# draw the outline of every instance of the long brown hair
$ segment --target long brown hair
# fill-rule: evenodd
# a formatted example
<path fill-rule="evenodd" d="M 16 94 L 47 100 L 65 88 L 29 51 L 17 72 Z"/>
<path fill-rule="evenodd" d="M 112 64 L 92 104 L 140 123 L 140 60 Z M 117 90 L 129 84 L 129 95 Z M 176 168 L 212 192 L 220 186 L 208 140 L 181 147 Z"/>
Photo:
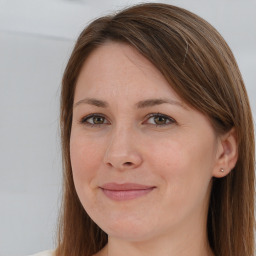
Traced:
<path fill-rule="evenodd" d="M 164 4 L 152 3 L 138 5 L 128 8 L 113 15 L 100 18 L 94 21 L 82 32 L 77 41 L 66 68 L 63 78 L 61 98 L 61 129 L 63 156 L 64 178 L 64 190 L 62 210 L 60 216 L 57 256 L 75 256 L 80 255 L 89 256 L 99 251 L 107 242 L 107 235 L 92 221 L 83 208 L 75 191 L 70 160 L 69 144 L 71 128 L 73 103 L 76 81 L 83 63 L 91 52 L 107 41 L 126 43 L 134 47 L 160 70 L 175 91 L 186 103 L 208 116 L 215 130 L 219 134 L 224 133 L 235 127 L 238 145 L 238 160 L 234 169 L 226 177 L 219 179 L 213 178 L 213 183 L 209 207 L 207 228 L 209 243 L 216 256 L 252 256 L 254 252 L 254 169 L 255 153 L 253 120 L 244 83 L 232 52 L 222 37 L 211 25 L 201 18 L 184 9 Z"/>

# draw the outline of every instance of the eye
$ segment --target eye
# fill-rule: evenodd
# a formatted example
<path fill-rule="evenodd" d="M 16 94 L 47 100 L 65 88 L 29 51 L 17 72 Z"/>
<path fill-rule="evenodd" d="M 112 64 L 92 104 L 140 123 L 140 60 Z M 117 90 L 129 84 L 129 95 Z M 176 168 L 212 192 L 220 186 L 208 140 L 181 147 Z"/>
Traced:
<path fill-rule="evenodd" d="M 109 123 L 105 117 L 101 115 L 97 114 L 91 114 L 91 115 L 84 117 L 81 119 L 80 123 L 87 125 L 89 125 L 93 127 L 94 126 L 99 126 L 104 124 L 108 124 Z"/>
<path fill-rule="evenodd" d="M 170 125 L 174 123 L 176 123 L 176 121 L 172 118 L 163 114 L 157 113 L 153 113 L 148 116 L 147 123 L 149 123 L 156 126 L 163 126 Z"/>

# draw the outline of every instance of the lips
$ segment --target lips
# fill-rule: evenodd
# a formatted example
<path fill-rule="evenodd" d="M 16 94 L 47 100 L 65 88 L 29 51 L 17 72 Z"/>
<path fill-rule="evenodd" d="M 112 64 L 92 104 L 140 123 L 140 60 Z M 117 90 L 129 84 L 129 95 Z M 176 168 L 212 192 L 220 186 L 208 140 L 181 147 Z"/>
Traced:
<path fill-rule="evenodd" d="M 112 183 L 107 183 L 100 187 L 100 188 L 105 195 L 109 198 L 113 200 L 118 201 L 129 200 L 144 196 L 145 195 L 151 192 L 155 187 L 156 186 L 151 186 L 133 183 L 126 183 L 122 184 Z"/>

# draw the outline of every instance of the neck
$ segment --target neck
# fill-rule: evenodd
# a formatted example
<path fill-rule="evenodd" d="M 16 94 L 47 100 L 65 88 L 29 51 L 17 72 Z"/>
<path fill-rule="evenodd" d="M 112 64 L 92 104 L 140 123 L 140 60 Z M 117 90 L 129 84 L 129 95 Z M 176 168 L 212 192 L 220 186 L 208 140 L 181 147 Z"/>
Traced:
<path fill-rule="evenodd" d="M 214 256 L 210 248 L 206 243 L 195 246 L 195 245 L 188 242 L 183 244 L 182 246 L 176 246 L 176 245 L 167 241 L 163 243 L 163 241 L 158 243 L 154 242 L 149 242 L 151 241 L 145 242 L 127 243 L 118 242 L 118 246 L 115 246 L 115 241 L 111 241 L 106 247 L 104 256 L 146 256 L 150 255 L 155 256 Z"/>
<path fill-rule="evenodd" d="M 141 241 L 130 241 L 124 240 L 109 236 L 109 240 L 106 246 L 100 253 L 98 256 L 146 256 L 150 255 L 155 256 L 214 256 L 208 242 L 206 230 L 203 232 L 198 230 L 194 232 L 192 228 L 189 231 L 185 233 L 181 230 L 177 232 L 173 233 L 173 235 L 168 234 L 168 235 Z"/>

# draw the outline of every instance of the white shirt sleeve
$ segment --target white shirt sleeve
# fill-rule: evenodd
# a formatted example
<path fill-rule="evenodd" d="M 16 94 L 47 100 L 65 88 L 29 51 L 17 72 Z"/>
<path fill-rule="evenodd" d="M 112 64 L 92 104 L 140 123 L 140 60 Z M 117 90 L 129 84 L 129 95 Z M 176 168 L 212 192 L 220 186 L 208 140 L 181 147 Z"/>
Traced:
<path fill-rule="evenodd" d="M 54 256 L 54 254 L 55 256 L 54 251 L 50 250 L 46 250 L 48 251 L 44 251 L 31 255 L 28 256 Z"/>

